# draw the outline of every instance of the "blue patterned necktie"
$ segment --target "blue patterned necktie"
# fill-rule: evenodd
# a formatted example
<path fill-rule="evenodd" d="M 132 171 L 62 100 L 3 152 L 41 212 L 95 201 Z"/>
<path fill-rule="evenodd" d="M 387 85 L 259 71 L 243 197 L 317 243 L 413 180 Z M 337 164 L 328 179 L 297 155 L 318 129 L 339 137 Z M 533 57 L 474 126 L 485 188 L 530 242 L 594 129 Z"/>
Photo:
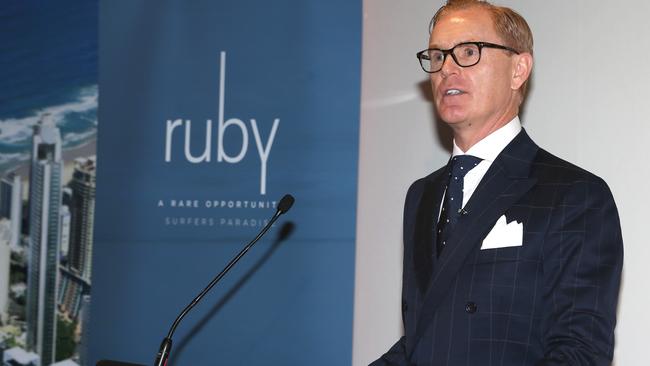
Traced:
<path fill-rule="evenodd" d="M 449 181 L 447 185 L 444 202 L 438 223 L 436 228 L 437 232 L 437 255 L 439 256 L 444 248 L 447 240 L 454 229 L 462 210 L 463 194 L 463 182 L 466 174 L 480 163 L 482 159 L 469 155 L 457 155 L 450 160 Z"/>

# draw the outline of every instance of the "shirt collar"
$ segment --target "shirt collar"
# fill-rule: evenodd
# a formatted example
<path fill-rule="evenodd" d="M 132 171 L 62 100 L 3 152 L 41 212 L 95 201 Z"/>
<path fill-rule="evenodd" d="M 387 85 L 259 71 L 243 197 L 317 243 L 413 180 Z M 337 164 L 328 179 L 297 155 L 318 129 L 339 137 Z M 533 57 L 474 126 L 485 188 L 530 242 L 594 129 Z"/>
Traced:
<path fill-rule="evenodd" d="M 452 156 L 465 154 L 472 155 L 487 161 L 493 162 L 499 154 L 519 133 L 522 129 L 521 123 L 518 116 L 515 116 L 510 122 L 490 134 L 471 147 L 467 152 L 463 152 L 453 140 L 453 147 Z"/>

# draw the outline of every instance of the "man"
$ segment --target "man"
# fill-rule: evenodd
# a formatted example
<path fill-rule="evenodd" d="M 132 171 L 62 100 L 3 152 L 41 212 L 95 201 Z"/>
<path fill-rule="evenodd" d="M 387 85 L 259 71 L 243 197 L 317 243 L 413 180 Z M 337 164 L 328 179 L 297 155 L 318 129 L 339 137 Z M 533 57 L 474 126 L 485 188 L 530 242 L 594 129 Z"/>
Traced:
<path fill-rule="evenodd" d="M 404 255 L 402 308 L 405 334 L 390 350 L 371 365 L 504 365 L 610 365 L 613 356 L 616 309 L 622 268 L 623 250 L 618 215 L 611 193 L 603 180 L 550 154 L 536 145 L 521 127 L 518 114 L 533 65 L 532 34 L 525 20 L 514 11 L 484 2 L 451 0 L 433 17 L 429 49 L 417 54 L 423 68 L 430 74 L 435 104 L 439 117 L 452 129 L 454 137 L 453 155 L 447 166 L 414 183 L 407 193 L 404 217 Z"/>

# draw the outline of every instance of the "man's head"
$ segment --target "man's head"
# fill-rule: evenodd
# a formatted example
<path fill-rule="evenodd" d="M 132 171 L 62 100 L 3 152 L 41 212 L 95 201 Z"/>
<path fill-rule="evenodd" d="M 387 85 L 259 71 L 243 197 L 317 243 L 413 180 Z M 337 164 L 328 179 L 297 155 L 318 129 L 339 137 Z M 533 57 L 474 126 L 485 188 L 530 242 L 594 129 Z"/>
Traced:
<path fill-rule="evenodd" d="M 510 120 L 518 113 L 518 109 L 524 98 L 527 83 L 532 67 L 532 53 L 533 43 L 532 34 L 525 20 L 511 9 L 495 6 L 486 2 L 474 0 L 451 0 L 435 14 L 431 24 L 430 49 L 449 50 L 464 42 L 475 42 L 480 43 L 466 48 L 462 46 L 456 48 L 453 53 L 428 53 L 444 59 L 441 70 L 430 74 L 436 108 L 442 119 L 452 126 L 463 127 L 471 126 L 487 135 Z M 479 62 L 470 66 L 472 59 L 473 52 L 480 54 Z M 460 61 L 462 51 L 469 58 Z M 458 59 L 463 66 L 458 65 Z"/>

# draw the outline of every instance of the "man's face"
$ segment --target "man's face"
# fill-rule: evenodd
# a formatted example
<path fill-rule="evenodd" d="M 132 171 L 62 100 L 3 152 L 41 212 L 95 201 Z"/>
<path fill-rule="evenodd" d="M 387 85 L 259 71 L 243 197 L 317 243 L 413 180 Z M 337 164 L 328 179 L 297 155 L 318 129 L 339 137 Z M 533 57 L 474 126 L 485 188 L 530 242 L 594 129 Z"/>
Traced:
<path fill-rule="evenodd" d="M 431 74 L 431 81 L 435 103 L 438 113 L 443 120 L 453 126 L 491 129 L 493 126 L 507 123 L 516 114 L 519 102 L 517 91 L 511 88 L 511 81 L 514 69 L 514 64 L 509 52 L 491 48 L 482 48 L 480 63 L 470 67 L 462 67 L 456 64 L 450 54 L 439 72 Z M 503 40 L 496 34 L 491 16 L 486 10 L 476 7 L 467 9 L 449 12 L 442 17 L 435 26 L 431 34 L 429 48 L 449 49 L 462 42 L 475 41 L 484 41 L 503 45 Z M 454 91 L 449 95 L 449 90 L 459 89 L 459 94 Z"/>

